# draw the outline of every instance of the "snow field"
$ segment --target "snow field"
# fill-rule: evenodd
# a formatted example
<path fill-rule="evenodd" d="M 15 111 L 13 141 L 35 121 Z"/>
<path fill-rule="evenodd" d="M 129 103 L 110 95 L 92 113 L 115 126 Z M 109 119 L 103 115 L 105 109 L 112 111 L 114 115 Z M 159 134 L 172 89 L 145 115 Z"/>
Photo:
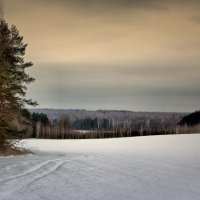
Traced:
<path fill-rule="evenodd" d="M 155 136 L 126 138 L 91 140 L 39 140 L 33 139 L 24 141 L 29 147 L 34 147 L 37 151 L 33 154 L 12 157 L 0 157 L 0 200 L 12 200 L 16 199 L 23 200 L 69 200 L 91 200 L 153 200 L 157 199 L 162 200 L 200 200 L 200 134 L 187 135 Z"/>

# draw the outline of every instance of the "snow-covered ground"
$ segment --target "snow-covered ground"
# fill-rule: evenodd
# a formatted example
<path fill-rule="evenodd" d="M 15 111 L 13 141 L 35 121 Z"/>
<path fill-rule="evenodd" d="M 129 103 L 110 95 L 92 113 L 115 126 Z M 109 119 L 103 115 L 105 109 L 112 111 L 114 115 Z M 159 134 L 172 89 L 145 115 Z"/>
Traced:
<path fill-rule="evenodd" d="M 85 200 L 200 200 L 200 134 L 193 134 L 189 135 L 153 136 L 143 137 L 89 140 L 38 140 L 34 139 L 26 140 L 27 145 L 35 148 L 36 153 L 32 155 L 27 155 L 11 157 L 0 157 L 0 200 Z"/>

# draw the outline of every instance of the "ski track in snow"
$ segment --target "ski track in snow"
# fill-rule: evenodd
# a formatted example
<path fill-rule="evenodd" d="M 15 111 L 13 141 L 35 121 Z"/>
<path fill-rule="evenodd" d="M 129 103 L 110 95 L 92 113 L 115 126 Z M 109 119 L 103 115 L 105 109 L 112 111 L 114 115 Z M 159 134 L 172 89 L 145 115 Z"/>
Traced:
<path fill-rule="evenodd" d="M 73 162 L 73 159 L 69 160 L 69 159 L 56 159 L 52 160 L 48 160 L 39 164 L 35 166 L 30 167 L 30 169 L 22 173 L 3 179 L 0 178 L 0 199 L 10 199 L 12 195 L 14 197 L 16 192 L 24 190 L 25 191 L 35 183 L 42 179 L 55 173 L 60 170 L 60 168 L 68 162 Z M 79 157 L 79 161 L 82 158 L 86 159 L 86 158 L 90 156 L 83 156 Z"/>
<path fill-rule="evenodd" d="M 21 178 L 21 177 L 30 175 L 35 172 L 36 173 L 41 169 L 53 162 L 58 161 L 56 160 L 51 160 L 47 161 L 31 168 L 31 169 L 27 171 L 22 173 L 15 176 L 8 177 L 8 178 L 3 180 L 3 181 L 0 182 L 0 183 L 4 182 L 3 183 L 11 181 L 17 179 Z"/>
<path fill-rule="evenodd" d="M 161 152 L 154 154 L 151 152 L 142 152 L 138 151 L 134 153 L 126 154 L 98 152 L 84 153 L 49 153 L 51 152 L 42 153 L 38 152 L 32 156 L 26 155 L 7 158 L 0 157 L 0 200 L 13 200 L 17 199 L 22 200 L 104 200 L 156 200 L 200 200 L 200 148 L 194 150 L 192 154 L 185 149 L 185 153 L 179 154 L 175 152 L 172 154 L 164 154 Z"/>

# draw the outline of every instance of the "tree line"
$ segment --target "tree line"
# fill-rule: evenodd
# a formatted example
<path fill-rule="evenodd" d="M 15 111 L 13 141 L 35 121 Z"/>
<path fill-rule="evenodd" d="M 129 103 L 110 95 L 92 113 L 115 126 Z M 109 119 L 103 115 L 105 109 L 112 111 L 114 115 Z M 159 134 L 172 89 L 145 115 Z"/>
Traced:
<path fill-rule="evenodd" d="M 34 127 L 35 132 L 34 137 L 40 138 L 59 139 L 75 139 L 98 138 L 103 138 L 126 137 L 140 136 L 155 135 L 173 134 L 190 133 L 196 133 L 200 132 L 200 125 L 199 123 L 189 126 L 186 124 L 180 125 L 183 120 L 188 116 L 183 117 L 178 123 L 173 126 L 166 121 L 163 125 L 163 120 L 159 121 L 152 123 L 152 121 L 146 120 L 140 121 L 136 123 L 133 120 L 132 123 L 127 123 L 127 121 L 123 121 L 117 122 L 115 120 L 104 118 L 93 118 L 89 117 L 82 119 L 75 120 L 73 123 L 68 115 L 62 115 L 57 118 L 51 118 L 51 116 L 47 117 L 47 115 L 40 113 L 41 114 L 32 113 L 34 115 L 44 116 L 49 119 L 48 123 L 41 121 L 43 120 L 39 120 L 35 123 L 35 129 Z M 151 123 L 154 126 L 150 126 Z"/>

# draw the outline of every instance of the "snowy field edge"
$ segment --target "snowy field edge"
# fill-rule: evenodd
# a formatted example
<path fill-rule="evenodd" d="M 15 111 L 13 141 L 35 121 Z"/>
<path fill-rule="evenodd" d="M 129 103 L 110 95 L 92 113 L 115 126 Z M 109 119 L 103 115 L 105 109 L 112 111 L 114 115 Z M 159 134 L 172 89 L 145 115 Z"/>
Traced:
<path fill-rule="evenodd" d="M 169 135 L 149 136 L 131 137 L 121 138 L 99 139 L 91 139 L 73 140 L 67 139 L 63 140 L 41 139 L 27 139 L 22 141 L 23 145 L 34 150 L 44 151 L 49 152 L 57 152 L 80 153 L 118 153 L 123 154 L 123 153 L 127 154 L 138 153 L 151 153 L 155 154 L 162 153 L 170 154 L 175 152 L 180 154 L 183 153 L 185 154 L 186 152 L 190 153 L 195 152 L 193 153 L 200 152 L 200 134 L 181 134 L 179 135 Z"/>

